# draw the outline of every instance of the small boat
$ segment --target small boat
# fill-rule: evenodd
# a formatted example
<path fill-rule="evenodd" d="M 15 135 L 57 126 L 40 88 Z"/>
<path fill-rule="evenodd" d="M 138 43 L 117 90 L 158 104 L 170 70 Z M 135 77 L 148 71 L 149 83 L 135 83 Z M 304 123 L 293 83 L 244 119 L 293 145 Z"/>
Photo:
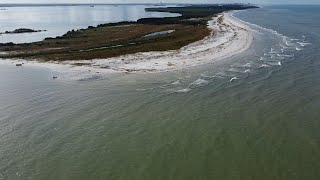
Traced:
<path fill-rule="evenodd" d="M 23 66 L 21 65 L 23 64 L 20 63 L 16 64 L 16 66 Z"/>
<path fill-rule="evenodd" d="M 94 7 L 92 4 L 90 7 Z"/>

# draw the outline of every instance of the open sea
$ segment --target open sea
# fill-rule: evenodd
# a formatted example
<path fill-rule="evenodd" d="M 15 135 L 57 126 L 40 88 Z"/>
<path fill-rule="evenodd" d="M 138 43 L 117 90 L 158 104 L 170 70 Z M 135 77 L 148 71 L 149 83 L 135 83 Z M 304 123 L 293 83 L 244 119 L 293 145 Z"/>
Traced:
<path fill-rule="evenodd" d="M 114 74 L 104 78 L 75 80 L 61 79 L 52 80 L 52 71 L 44 68 L 28 67 L 18 67 L 0 64 L 0 180 L 84 179 L 133 180 L 266 180 L 320 180 L 320 20 L 320 6 L 312 5 L 278 5 L 237 12 L 233 16 L 248 23 L 254 30 L 254 43 L 249 50 L 234 57 L 195 68 L 164 73 L 146 74 Z M 106 13 L 102 10 L 91 16 L 85 16 L 88 22 L 114 21 L 103 18 Z M 82 14 L 89 14 L 90 8 L 80 6 Z M 131 18 L 131 13 L 118 12 L 125 17 L 120 20 Z M 74 12 L 64 16 L 72 19 Z M 0 14 L 1 29 L 4 20 Z M 85 23 L 79 26 L 86 26 L 91 24 Z M 32 11 L 42 8 L 36 7 Z M 71 7 L 58 7 L 62 9 Z"/>

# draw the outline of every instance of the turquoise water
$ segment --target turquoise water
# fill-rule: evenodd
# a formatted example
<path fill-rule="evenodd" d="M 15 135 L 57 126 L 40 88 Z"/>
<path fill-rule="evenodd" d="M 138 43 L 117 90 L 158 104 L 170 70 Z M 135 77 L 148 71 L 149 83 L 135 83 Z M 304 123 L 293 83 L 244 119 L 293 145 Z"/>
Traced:
<path fill-rule="evenodd" d="M 26 67 L 18 68 L 13 65 L 0 65 L 0 179 L 138 179 L 175 179 L 225 179 L 295 180 L 307 179 L 316 180 L 320 178 L 320 111 L 320 64 L 319 59 L 320 27 L 318 23 L 320 6 L 268 6 L 260 9 L 238 12 L 234 16 L 260 26 L 251 25 L 255 29 L 253 46 L 244 53 L 225 60 L 200 67 L 168 73 L 111 75 L 105 78 L 93 80 L 52 80 L 52 73 L 46 69 Z"/>

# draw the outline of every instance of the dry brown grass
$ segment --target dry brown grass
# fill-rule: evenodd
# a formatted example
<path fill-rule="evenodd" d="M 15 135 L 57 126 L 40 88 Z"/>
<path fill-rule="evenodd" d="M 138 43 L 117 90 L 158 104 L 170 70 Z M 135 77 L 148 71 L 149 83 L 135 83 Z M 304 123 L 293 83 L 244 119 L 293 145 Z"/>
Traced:
<path fill-rule="evenodd" d="M 10 54 L 4 56 L 13 58 L 16 57 L 30 59 L 40 59 L 45 61 L 52 60 L 62 61 L 67 60 L 83 60 L 99 58 L 106 58 L 135 53 L 140 52 L 173 50 L 178 49 L 191 43 L 202 39 L 210 33 L 206 26 L 197 26 L 177 24 L 171 25 L 154 25 L 133 24 L 127 25 L 107 27 L 102 27 L 77 31 L 68 33 L 62 37 L 58 38 L 44 40 L 44 41 L 27 44 L 23 44 L 5 47 L 0 47 L 0 51 L 6 51 Z M 162 35 L 154 37 L 143 37 L 148 34 L 167 30 L 177 30 L 170 34 Z"/>

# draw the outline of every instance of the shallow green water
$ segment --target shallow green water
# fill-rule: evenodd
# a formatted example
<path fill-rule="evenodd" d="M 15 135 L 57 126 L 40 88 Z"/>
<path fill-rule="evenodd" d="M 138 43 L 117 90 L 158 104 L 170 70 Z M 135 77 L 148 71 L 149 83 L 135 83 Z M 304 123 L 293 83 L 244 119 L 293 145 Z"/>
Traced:
<path fill-rule="evenodd" d="M 278 53 L 288 55 L 292 53 L 294 57 L 278 56 L 262 62 L 260 58 L 269 58 L 271 47 L 275 51 L 279 51 L 286 41 L 295 48 L 300 45 L 294 41 L 303 41 L 301 35 L 292 35 L 286 38 L 263 29 L 259 29 L 260 33 L 256 32 L 254 45 L 249 51 L 232 58 L 201 67 L 169 73 L 141 75 L 115 75 L 102 79 L 85 81 L 63 80 L 52 80 L 51 72 L 44 69 L 30 68 L 19 68 L 9 65 L 0 65 L 0 179 L 116 179 L 131 180 L 154 179 L 165 180 L 221 179 L 266 180 L 284 179 L 289 180 L 320 179 L 320 128 L 319 111 L 320 103 L 319 62 L 316 58 L 319 38 L 307 32 L 304 40 L 313 43 L 300 50 Z M 273 64 L 276 59 L 281 62 L 282 66 Z M 234 77 L 240 78 L 229 82 Z M 290 40 L 296 38 L 300 40 Z"/>

